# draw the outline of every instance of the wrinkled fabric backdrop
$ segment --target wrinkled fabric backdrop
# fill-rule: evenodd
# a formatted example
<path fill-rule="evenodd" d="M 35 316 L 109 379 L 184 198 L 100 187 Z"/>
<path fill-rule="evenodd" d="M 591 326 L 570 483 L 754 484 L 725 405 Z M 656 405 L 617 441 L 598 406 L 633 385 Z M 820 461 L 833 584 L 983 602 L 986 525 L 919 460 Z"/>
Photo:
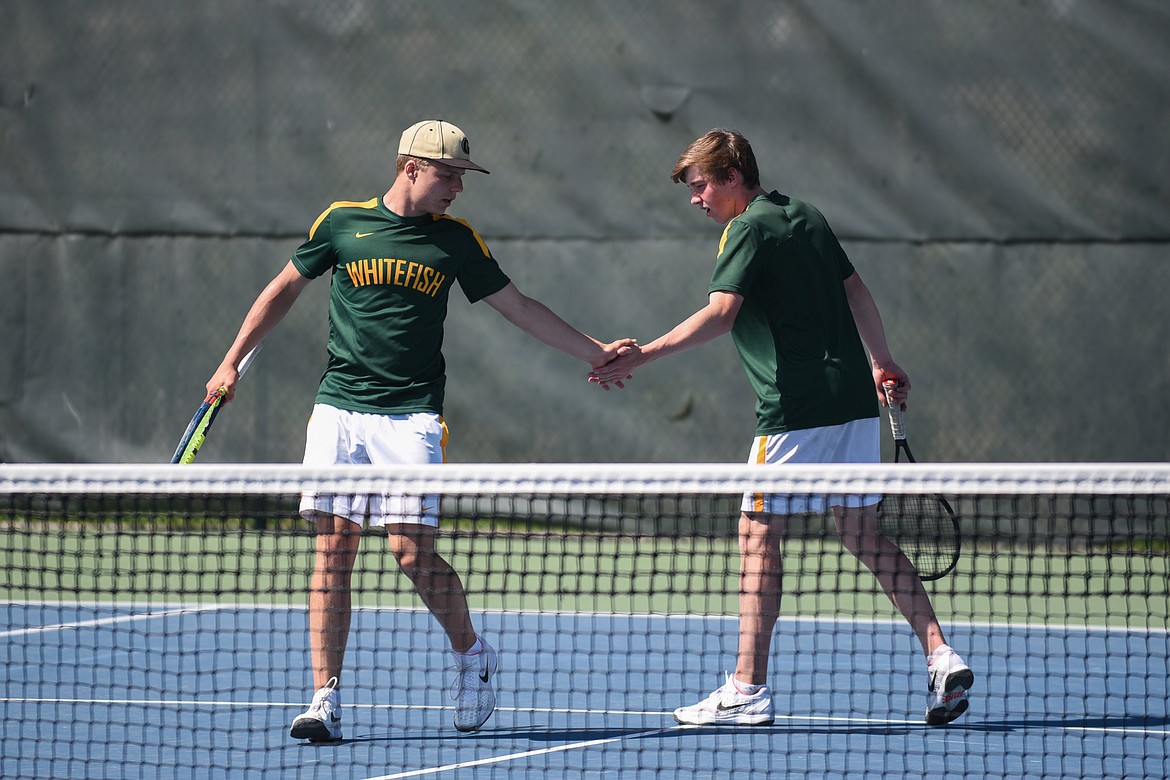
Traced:
<path fill-rule="evenodd" d="M 1170 6 L 1155 0 L 1039 0 L 1027 3 L 815 0 L 784 2 L 465 0 L 390 3 L 371 0 L 165 3 L 10 0 L 0 44 L 0 458 L 12 462 L 166 462 L 250 304 L 330 201 L 378 196 L 389 186 L 399 132 L 421 118 L 442 117 L 461 125 L 490 176 L 470 174 L 451 213 L 476 227 L 519 288 L 595 337 L 652 339 L 703 305 L 721 228 L 700 214 L 668 174 L 684 145 L 713 126 L 742 130 L 757 150 L 764 184 L 820 206 L 879 303 L 896 358 L 914 378 L 908 429 L 920 457 L 946 461 L 1165 461 L 1170 450 L 1170 268 L 1166 260 L 1170 223 Z M 604 393 L 584 381 L 587 367 L 526 337 L 483 303 L 471 306 L 454 291 L 446 333 L 451 461 L 741 461 L 753 433 L 753 399 L 729 337 L 643 369 L 624 392 Z M 204 462 L 299 462 L 307 418 L 325 357 L 327 281 L 318 280 L 274 333 L 199 457 Z"/>

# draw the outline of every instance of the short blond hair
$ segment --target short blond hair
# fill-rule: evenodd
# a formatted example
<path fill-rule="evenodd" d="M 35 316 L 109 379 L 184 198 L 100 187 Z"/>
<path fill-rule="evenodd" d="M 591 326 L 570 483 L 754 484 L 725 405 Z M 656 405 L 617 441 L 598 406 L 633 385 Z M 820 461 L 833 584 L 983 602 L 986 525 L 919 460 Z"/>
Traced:
<path fill-rule="evenodd" d="M 687 169 L 693 167 L 718 183 L 728 182 L 731 169 L 739 171 L 747 187 L 758 187 L 760 183 L 758 166 L 751 145 L 743 135 L 733 130 L 713 129 L 691 143 L 678 159 L 671 174 L 672 182 L 681 182 Z"/>
<path fill-rule="evenodd" d="M 403 171 L 407 162 L 413 160 L 418 164 L 420 170 L 426 170 L 430 165 L 431 161 L 426 159 L 409 155 L 399 154 L 396 160 L 396 169 L 395 176 L 400 175 Z"/>

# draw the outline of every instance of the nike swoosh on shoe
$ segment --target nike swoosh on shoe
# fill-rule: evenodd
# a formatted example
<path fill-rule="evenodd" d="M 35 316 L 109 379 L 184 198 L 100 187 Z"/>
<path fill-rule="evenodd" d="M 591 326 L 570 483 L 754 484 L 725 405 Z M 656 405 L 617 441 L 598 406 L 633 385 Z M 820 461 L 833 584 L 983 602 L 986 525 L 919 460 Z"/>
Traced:
<path fill-rule="evenodd" d="M 716 708 L 717 711 L 722 712 L 733 712 L 746 709 L 749 705 L 748 703 L 744 703 L 728 706 L 724 705 L 723 703 L 719 703 Z"/>

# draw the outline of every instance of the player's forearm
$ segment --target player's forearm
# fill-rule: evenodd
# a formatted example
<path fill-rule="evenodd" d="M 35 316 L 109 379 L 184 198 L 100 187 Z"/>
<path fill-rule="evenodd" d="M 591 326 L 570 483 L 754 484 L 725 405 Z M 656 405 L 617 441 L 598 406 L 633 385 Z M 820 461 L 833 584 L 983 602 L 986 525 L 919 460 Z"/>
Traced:
<path fill-rule="evenodd" d="M 743 298 L 733 293 L 716 292 L 711 295 L 708 305 L 693 314 L 666 333 L 642 347 L 631 349 L 604 367 L 596 366 L 590 377 L 595 381 L 616 382 L 630 376 L 634 370 L 655 360 L 692 349 L 716 338 L 730 331 L 738 314 Z"/>
<path fill-rule="evenodd" d="M 729 332 L 733 326 L 742 298 L 725 293 L 715 293 L 707 306 L 693 314 L 670 331 L 646 345 L 642 350 L 646 363 L 695 348 Z"/>
<path fill-rule="evenodd" d="M 605 350 L 600 342 L 582 333 L 561 318 L 545 305 L 520 293 L 513 283 L 508 283 L 503 289 L 483 299 L 512 324 L 539 341 L 572 356 L 593 364 L 600 360 Z"/>
<path fill-rule="evenodd" d="M 507 319 L 529 335 L 547 345 L 572 356 L 591 363 L 597 360 L 603 351 L 602 343 L 579 331 L 561 318 L 545 305 L 531 298 L 524 298 L 516 308 L 501 312 Z"/>
<path fill-rule="evenodd" d="M 869 353 L 871 361 L 875 367 L 878 367 L 892 363 L 893 359 L 888 345 L 880 318 L 875 308 L 869 317 L 860 317 L 855 313 L 854 318 L 864 345 Z"/>
<path fill-rule="evenodd" d="M 252 348 L 266 337 L 283 319 L 291 309 L 297 297 L 296 293 L 284 288 L 276 289 L 270 284 L 256 300 L 245 317 L 230 351 L 228 357 L 235 357 L 237 361 Z"/>
<path fill-rule="evenodd" d="M 845 281 L 847 298 L 856 327 L 875 367 L 889 364 L 893 362 L 880 313 L 868 288 L 856 274 Z"/>
<path fill-rule="evenodd" d="M 224 358 L 224 362 L 234 366 L 253 348 L 265 338 L 288 313 L 310 280 L 301 275 L 290 261 L 282 270 L 259 294 L 246 315 L 234 341 Z"/>

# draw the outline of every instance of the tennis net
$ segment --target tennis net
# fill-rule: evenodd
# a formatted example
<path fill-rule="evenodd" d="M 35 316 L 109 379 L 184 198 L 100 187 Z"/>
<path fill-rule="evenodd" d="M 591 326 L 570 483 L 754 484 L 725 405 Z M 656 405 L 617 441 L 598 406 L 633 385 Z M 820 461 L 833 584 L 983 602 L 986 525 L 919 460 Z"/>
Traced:
<path fill-rule="evenodd" d="M 5 619 L 0 635 L 6 737 L 0 744 L 0 775 L 7 777 L 558 777 L 812 776 L 817 777 L 1167 777 L 1170 768 L 1170 467 L 1158 464 L 974 464 L 760 468 L 706 464 L 451 464 L 437 467 L 307 469 L 299 466 L 0 465 L 0 593 Z M 671 713 L 706 698 L 736 669 L 741 607 L 741 555 L 737 529 L 742 493 L 839 498 L 848 506 L 870 494 L 944 496 L 958 517 L 962 547 L 955 571 L 924 585 L 947 640 L 976 674 L 965 715 L 942 728 L 926 726 L 928 670 L 920 640 L 823 513 L 793 516 L 780 537 L 780 613 L 766 657 L 774 713 L 770 725 L 681 726 Z M 396 561 L 383 529 L 364 530 L 348 590 L 353 605 L 341 683 L 344 741 L 314 745 L 290 738 L 289 725 L 314 696 L 309 590 L 321 533 L 297 512 L 304 493 L 442 497 L 442 521 L 435 547 L 461 577 L 475 627 L 499 652 L 496 713 L 476 732 L 454 730 L 450 641 Z"/>

